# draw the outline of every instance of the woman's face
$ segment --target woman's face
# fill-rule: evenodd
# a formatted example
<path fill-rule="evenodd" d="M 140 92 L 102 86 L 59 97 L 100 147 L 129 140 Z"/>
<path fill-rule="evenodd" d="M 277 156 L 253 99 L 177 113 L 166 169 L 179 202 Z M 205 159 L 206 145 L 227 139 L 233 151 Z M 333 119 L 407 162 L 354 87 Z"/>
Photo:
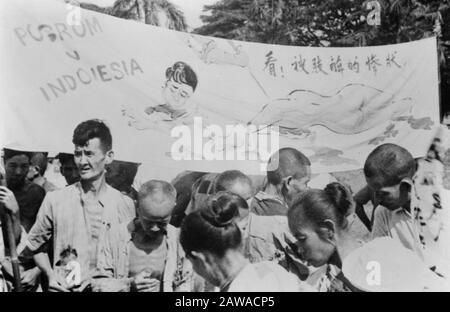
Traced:
<path fill-rule="evenodd" d="M 315 267 L 319 267 L 327 263 L 335 251 L 335 246 L 330 239 L 324 239 L 318 235 L 317 231 L 311 226 L 307 224 L 298 224 L 295 229 L 293 234 L 296 239 L 295 247 L 297 252 L 300 256 L 302 260 L 306 262 L 307 264 Z"/>
<path fill-rule="evenodd" d="M 175 81 L 171 79 L 167 81 L 165 86 L 163 90 L 163 96 L 165 103 L 169 105 L 174 109 L 183 109 L 186 103 L 193 93 L 193 88 L 187 84 L 175 82 Z"/>

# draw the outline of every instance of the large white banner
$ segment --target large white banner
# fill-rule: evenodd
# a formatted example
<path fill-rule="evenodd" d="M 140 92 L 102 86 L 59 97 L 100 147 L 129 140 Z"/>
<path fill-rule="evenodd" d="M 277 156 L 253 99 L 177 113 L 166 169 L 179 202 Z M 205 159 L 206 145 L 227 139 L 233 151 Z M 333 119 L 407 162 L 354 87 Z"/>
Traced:
<path fill-rule="evenodd" d="M 1 54 L 0 95 L 0 142 L 2 146 L 27 150 L 72 151 L 72 133 L 77 123 L 95 117 L 103 120 L 111 127 L 117 159 L 144 163 L 158 170 L 180 170 L 221 171 L 227 169 L 239 169 L 251 174 L 260 173 L 261 165 L 275 148 L 289 146 L 299 149 L 311 159 L 314 172 L 330 172 L 362 168 L 366 157 L 377 145 L 390 142 L 404 146 L 415 156 L 424 156 L 439 121 L 438 70 L 435 37 L 405 44 L 356 48 L 328 48 L 292 47 L 225 40 L 172 31 L 83 10 L 78 22 L 73 9 L 58 1 L 46 0 L 2 0 L 0 15 Z M 248 135 L 238 138 L 232 132 L 233 128 Z"/>

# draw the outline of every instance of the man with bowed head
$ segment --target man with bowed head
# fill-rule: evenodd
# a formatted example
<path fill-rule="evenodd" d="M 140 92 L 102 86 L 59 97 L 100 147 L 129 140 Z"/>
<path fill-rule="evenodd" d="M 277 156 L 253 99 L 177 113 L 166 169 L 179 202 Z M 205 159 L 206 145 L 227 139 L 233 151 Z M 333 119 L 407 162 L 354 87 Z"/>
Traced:
<path fill-rule="evenodd" d="M 172 213 L 175 206 L 176 192 L 175 188 L 166 181 L 150 180 L 142 185 L 138 193 L 138 217 L 130 222 L 111 227 L 107 232 L 105 247 L 99 258 L 99 267 L 102 277 L 95 282 L 94 291 L 123 291 L 152 292 L 193 291 L 193 269 L 187 260 L 179 242 L 179 230 L 169 224 Z"/>
<path fill-rule="evenodd" d="M 412 155 L 404 148 L 394 144 L 384 144 L 379 146 L 370 153 L 364 165 L 364 172 L 368 186 L 374 192 L 379 204 L 375 212 L 375 216 L 372 231 L 372 238 L 387 236 L 391 237 L 400 242 L 403 246 L 416 252 L 421 259 L 424 259 L 423 250 L 417 231 L 415 231 L 412 218 L 411 203 L 411 191 L 413 184 L 412 179 L 416 171 L 416 163 Z"/>
<path fill-rule="evenodd" d="M 267 177 L 267 184 L 264 190 L 257 193 L 252 201 L 250 211 L 257 215 L 274 216 L 284 216 L 287 214 L 289 202 L 298 194 L 304 191 L 308 188 L 308 183 L 311 178 L 311 164 L 308 158 L 299 151 L 293 148 L 282 148 L 270 157 L 268 164 Z"/>

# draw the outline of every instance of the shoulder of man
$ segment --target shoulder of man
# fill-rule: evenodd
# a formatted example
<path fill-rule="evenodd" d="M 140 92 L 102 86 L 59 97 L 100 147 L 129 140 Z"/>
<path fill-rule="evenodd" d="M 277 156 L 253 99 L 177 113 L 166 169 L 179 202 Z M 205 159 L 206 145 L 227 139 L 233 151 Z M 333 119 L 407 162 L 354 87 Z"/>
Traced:
<path fill-rule="evenodd" d="M 134 202 L 129 196 L 122 194 L 121 194 L 127 208 L 127 210 L 130 216 L 134 218 L 136 215 L 136 208 Z"/>
<path fill-rule="evenodd" d="M 392 221 L 393 214 L 394 212 L 379 204 L 376 208 L 374 216 L 374 222 L 371 233 L 371 238 L 373 239 L 377 237 L 385 236 L 389 235 L 390 230 L 390 226 L 389 226 L 391 219 Z"/>
<path fill-rule="evenodd" d="M 378 205 L 376 208 L 374 215 L 375 220 L 378 219 L 378 220 L 382 219 L 383 220 L 387 220 L 391 219 L 394 214 L 398 212 L 398 210 L 392 211 L 385 207 L 381 205 Z"/>
<path fill-rule="evenodd" d="M 66 202 L 75 194 L 78 192 L 76 184 L 72 184 L 62 188 L 54 190 L 54 191 L 46 193 L 45 196 L 47 199 L 53 202 L 60 202 L 58 201 Z"/>
<path fill-rule="evenodd" d="M 119 237 L 122 240 L 130 240 L 132 236 L 132 234 L 135 229 L 134 222 L 132 221 L 129 221 L 125 222 L 113 224 L 109 227 L 108 231 L 109 235 L 114 235 L 115 237 Z"/>
<path fill-rule="evenodd" d="M 122 194 L 122 193 L 111 186 L 107 184 L 107 190 L 109 199 L 117 205 L 119 209 L 119 213 L 124 214 L 124 218 L 120 223 L 128 221 L 136 216 L 135 206 L 133 200 L 129 197 L 126 195 Z"/>
<path fill-rule="evenodd" d="M 258 215 L 273 216 L 283 216 L 287 214 L 287 208 L 285 204 L 280 200 L 260 190 L 254 197 L 251 203 L 250 211 Z"/>
<path fill-rule="evenodd" d="M 263 239 L 272 239 L 272 236 L 275 235 L 277 236 L 289 231 L 287 217 L 285 216 L 266 216 L 258 215 L 251 213 L 250 219 L 249 230 L 249 235 L 253 237 L 257 237 Z"/>
<path fill-rule="evenodd" d="M 46 193 L 54 191 L 58 189 L 58 187 L 54 184 L 48 180 L 46 179 L 43 185 L 43 187 L 46 192 Z"/>
<path fill-rule="evenodd" d="M 281 205 L 285 205 L 280 199 L 272 195 L 268 194 L 263 191 L 259 191 L 254 197 L 254 199 L 258 202 L 273 202 L 278 203 Z"/>

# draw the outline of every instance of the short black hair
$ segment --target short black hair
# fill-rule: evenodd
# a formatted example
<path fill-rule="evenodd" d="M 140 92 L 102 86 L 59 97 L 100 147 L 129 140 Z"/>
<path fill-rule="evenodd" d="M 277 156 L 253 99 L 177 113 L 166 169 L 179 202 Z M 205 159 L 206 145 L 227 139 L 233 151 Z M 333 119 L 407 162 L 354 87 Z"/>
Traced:
<path fill-rule="evenodd" d="M 364 173 L 367 179 L 374 178 L 381 182 L 382 186 L 393 186 L 399 184 L 403 178 L 412 178 L 416 170 L 416 163 L 411 153 L 404 148 L 395 144 L 387 143 L 379 146 L 370 153 L 364 165 Z"/>
<path fill-rule="evenodd" d="M 14 157 L 19 155 L 23 155 L 27 157 L 28 157 L 29 162 L 31 160 L 32 152 L 28 151 L 23 151 L 10 149 L 8 148 L 4 148 L 3 153 L 4 162 L 6 163 L 7 161 L 8 160 Z"/>
<path fill-rule="evenodd" d="M 130 162 L 124 161 L 113 160 L 111 164 L 107 165 L 105 178 L 107 183 L 111 186 L 122 192 L 128 193 L 131 191 L 133 182 L 138 170 L 139 163 Z"/>
<path fill-rule="evenodd" d="M 178 61 L 170 67 L 166 69 L 166 79 L 169 80 L 171 79 L 176 82 L 186 84 L 192 87 L 193 91 L 196 89 L 198 82 L 197 76 L 193 69 L 188 65 L 184 62 Z"/>
<path fill-rule="evenodd" d="M 61 165 L 62 165 L 66 164 L 70 162 L 70 163 L 74 163 L 74 155 L 69 153 L 59 153 L 56 158 L 60 161 Z"/>
<path fill-rule="evenodd" d="M 270 184 L 274 185 L 278 185 L 282 183 L 283 179 L 289 176 L 293 176 L 295 178 L 304 178 L 307 174 L 307 168 L 311 166 L 310 160 L 302 153 L 296 149 L 292 148 L 282 148 L 273 155 L 271 157 L 268 163 L 267 180 Z"/>
<path fill-rule="evenodd" d="M 92 119 L 83 122 L 78 125 L 75 129 L 73 134 L 73 138 L 72 142 L 77 146 L 85 146 L 89 140 L 96 138 L 100 140 L 104 152 L 108 151 L 112 149 L 112 138 L 110 130 L 106 124 L 102 121 L 98 119 Z"/>

